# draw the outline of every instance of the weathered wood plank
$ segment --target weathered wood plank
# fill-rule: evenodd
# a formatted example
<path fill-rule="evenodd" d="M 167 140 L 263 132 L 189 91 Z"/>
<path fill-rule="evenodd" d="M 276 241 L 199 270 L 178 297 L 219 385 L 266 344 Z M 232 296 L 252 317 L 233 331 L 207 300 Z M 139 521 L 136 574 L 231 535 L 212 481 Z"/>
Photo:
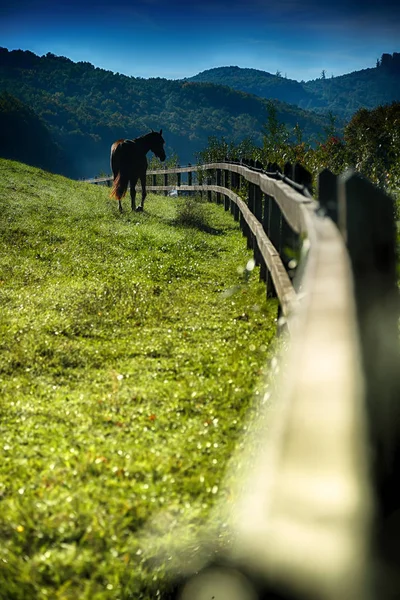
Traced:
<path fill-rule="evenodd" d="M 235 503 L 232 527 L 236 535 L 232 551 L 232 562 L 243 566 L 245 570 L 260 575 L 274 589 L 287 590 L 289 597 L 325 600 L 366 600 L 371 597 L 369 554 L 372 501 L 367 469 L 365 407 L 363 403 L 363 387 L 350 264 L 342 239 L 330 219 L 319 219 L 310 214 L 316 244 L 310 248 L 303 278 L 304 297 L 298 306 L 297 317 L 292 324 L 291 342 L 284 365 L 284 372 L 275 400 L 263 403 L 257 416 L 258 433 L 251 436 L 256 450 L 244 465 L 245 479 L 240 481 L 239 500 Z"/>

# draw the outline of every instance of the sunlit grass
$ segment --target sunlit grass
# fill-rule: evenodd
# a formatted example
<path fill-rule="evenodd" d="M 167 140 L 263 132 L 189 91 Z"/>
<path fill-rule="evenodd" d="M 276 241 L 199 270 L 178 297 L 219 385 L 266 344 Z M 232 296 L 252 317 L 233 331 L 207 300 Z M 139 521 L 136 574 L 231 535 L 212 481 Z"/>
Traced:
<path fill-rule="evenodd" d="M 188 538 L 203 526 L 213 504 L 219 497 L 219 485 L 251 400 L 262 383 L 261 372 L 267 361 L 275 328 L 276 304 L 265 304 L 265 289 L 258 281 L 257 269 L 247 281 L 240 274 L 250 257 L 236 223 L 220 206 L 201 204 L 201 218 L 186 219 L 196 208 L 184 207 L 185 220 L 175 199 L 148 196 L 143 215 L 125 211 L 121 216 L 107 189 L 72 181 L 9 161 L 0 160 L 0 303 L 0 425 L 0 598 L 8 600 L 46 598 L 121 599 L 162 597 L 165 565 L 151 566 L 150 560 L 159 545 L 168 546 L 184 521 Z"/>

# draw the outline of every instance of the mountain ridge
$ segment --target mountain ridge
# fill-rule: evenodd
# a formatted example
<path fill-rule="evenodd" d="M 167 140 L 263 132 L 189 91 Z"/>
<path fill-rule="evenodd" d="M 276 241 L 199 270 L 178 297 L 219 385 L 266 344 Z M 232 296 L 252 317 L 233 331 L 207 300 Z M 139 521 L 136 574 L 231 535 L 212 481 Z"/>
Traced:
<path fill-rule="evenodd" d="M 376 67 L 356 71 L 335 77 L 327 78 L 324 73 L 319 79 L 301 82 L 253 68 L 244 68 L 236 66 L 218 67 L 206 70 L 188 79 L 189 81 L 227 85 L 237 90 L 255 94 L 260 97 L 270 99 L 275 98 L 303 109 L 310 110 L 324 114 L 330 112 L 342 119 L 349 120 L 358 109 L 363 108 L 372 109 L 378 106 L 400 100 L 400 53 L 383 54 Z"/>
<path fill-rule="evenodd" d="M 5 91 L 32 108 L 45 123 L 55 141 L 63 150 L 71 165 L 63 174 L 78 177 L 91 177 L 102 171 L 109 172 L 109 148 L 115 140 L 122 137 L 137 137 L 152 129 L 163 129 L 169 155 L 177 155 L 182 163 L 195 162 L 197 153 L 206 147 L 210 136 L 224 137 L 235 142 L 250 138 L 257 144 L 262 144 L 264 126 L 268 117 L 268 101 L 223 85 L 157 78 L 146 79 L 130 77 L 95 67 L 89 63 L 72 61 L 49 53 L 42 58 L 29 51 L 9 51 L 3 48 L 0 52 L 0 92 Z M 322 136 L 328 121 L 324 117 L 279 101 L 274 101 L 278 118 L 290 128 L 300 124 L 306 139 L 315 140 Z"/>
<path fill-rule="evenodd" d="M 333 114 L 339 132 L 349 118 L 361 107 L 372 108 L 380 104 L 383 96 L 390 101 L 400 99 L 399 55 L 384 55 L 375 69 L 367 69 L 331 79 L 324 78 L 302 83 L 255 69 L 243 69 L 239 67 L 220 67 L 200 73 L 194 78 L 178 80 L 134 77 L 102 69 L 84 61 L 77 62 L 49 53 L 41 57 L 30 51 L 0 49 L 0 92 L 6 92 L 33 110 L 48 130 L 52 139 L 65 157 L 65 162 L 59 173 L 75 177 L 91 177 L 103 172 L 110 172 L 109 161 L 110 145 L 117 139 L 123 137 L 134 138 L 152 129 L 163 129 L 169 156 L 177 156 L 182 164 L 196 161 L 197 154 L 207 146 L 210 137 L 224 138 L 237 144 L 247 138 L 257 145 L 262 145 L 264 128 L 268 120 L 270 101 L 274 104 L 277 119 L 291 131 L 297 126 L 301 129 L 303 140 L 314 144 L 325 136 Z M 199 81 L 199 79 L 209 79 L 212 75 L 215 81 Z"/>

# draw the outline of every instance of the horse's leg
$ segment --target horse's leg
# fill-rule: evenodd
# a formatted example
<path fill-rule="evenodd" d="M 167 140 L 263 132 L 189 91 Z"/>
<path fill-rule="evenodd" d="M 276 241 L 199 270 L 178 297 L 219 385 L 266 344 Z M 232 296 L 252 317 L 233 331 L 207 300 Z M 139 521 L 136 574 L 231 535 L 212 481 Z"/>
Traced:
<path fill-rule="evenodd" d="M 123 211 L 122 203 L 121 198 L 118 198 L 118 204 L 119 212 L 122 213 Z M 117 176 L 118 175 L 114 176 L 114 182 L 115 180 Z M 118 191 L 120 191 L 119 189 Z"/>
<path fill-rule="evenodd" d="M 143 211 L 144 207 L 144 202 L 147 194 L 146 189 L 146 172 L 143 173 L 145 174 L 141 174 L 140 177 L 141 184 L 142 190 L 142 197 L 141 204 L 138 206 L 137 211 Z"/>
<path fill-rule="evenodd" d="M 121 214 L 123 211 L 121 199 L 118 199 L 118 203 L 119 211 Z M 114 183 L 118 175 L 118 173 L 114 173 Z"/>
<path fill-rule="evenodd" d="M 117 193 L 121 190 L 117 190 L 121 181 L 120 168 L 120 161 L 117 155 L 117 151 L 121 151 L 117 148 L 116 150 L 112 150 L 110 159 L 111 167 L 113 174 L 113 180 L 114 184 L 113 189 L 112 196 L 117 196 Z M 121 198 L 118 198 L 118 204 L 119 212 L 122 213 L 123 211 L 122 205 Z M 117 178 L 119 178 L 118 185 L 117 187 L 115 183 Z"/>
<path fill-rule="evenodd" d="M 136 186 L 138 178 L 137 176 L 133 176 L 130 180 L 130 188 L 131 204 L 131 208 L 133 212 L 136 208 Z"/>

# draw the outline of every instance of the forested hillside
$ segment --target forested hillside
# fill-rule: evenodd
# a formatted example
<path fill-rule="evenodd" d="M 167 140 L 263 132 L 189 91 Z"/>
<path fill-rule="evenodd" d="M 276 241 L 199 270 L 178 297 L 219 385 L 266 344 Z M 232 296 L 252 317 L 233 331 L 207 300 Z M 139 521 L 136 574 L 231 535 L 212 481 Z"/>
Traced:
<path fill-rule="evenodd" d="M 313 95 L 313 102 L 306 104 L 300 104 L 303 108 L 321 111 L 331 111 L 348 121 L 358 109 L 364 108 L 371 110 L 381 106 L 400 101 L 400 53 L 395 53 L 392 55 L 384 53 L 375 68 L 366 69 L 341 76 L 333 78 L 324 77 L 304 84 L 304 89 Z"/>
<path fill-rule="evenodd" d="M 12 51 L 2 48 L 0 52 L 0 91 L 6 91 L 29 106 L 46 124 L 54 140 L 62 149 L 68 160 L 59 171 L 72 177 L 90 177 L 102 171 L 109 172 L 109 149 L 112 142 L 121 137 L 136 137 L 150 130 L 163 128 L 168 155 L 177 154 L 182 164 L 195 161 L 197 153 L 207 145 L 209 136 L 224 136 L 236 142 L 251 137 L 255 143 L 262 143 L 263 130 L 268 114 L 268 104 L 266 100 L 222 86 L 184 81 L 173 81 L 159 78 L 149 79 L 129 77 L 97 68 L 86 62 L 75 63 L 69 59 L 51 54 L 41 57 L 27 51 Z M 315 141 L 323 132 L 327 120 L 323 117 L 277 101 L 275 105 L 279 119 L 291 129 L 298 123 L 306 140 Z"/>
<path fill-rule="evenodd" d="M 313 94 L 305 90 L 303 84 L 279 75 L 274 75 L 264 71 L 248 68 L 242 68 L 235 66 L 219 67 L 204 71 L 188 79 L 188 81 L 199 82 L 205 82 L 229 86 L 234 89 L 257 95 L 262 98 L 275 99 L 292 104 L 299 105 L 305 105 L 312 100 Z"/>
<path fill-rule="evenodd" d="M 62 171 L 68 162 L 61 149 L 53 140 L 51 135 L 43 120 L 38 117 L 35 112 L 23 103 L 4 91 L 0 96 L 0 157 L 14 159 L 51 171 Z"/>
<path fill-rule="evenodd" d="M 300 82 L 288 79 L 280 74 L 274 75 L 260 70 L 235 67 L 221 67 L 205 71 L 191 78 L 190 81 L 205 82 L 227 85 L 234 89 L 255 94 L 263 98 L 276 98 L 282 101 L 296 105 L 304 109 L 325 113 L 331 112 L 344 120 L 348 121 L 358 109 L 363 108 L 371 109 L 400 100 L 400 53 L 382 55 L 375 68 L 366 69 L 337 77 L 330 77 L 323 71 L 320 78 L 312 81 Z"/>

